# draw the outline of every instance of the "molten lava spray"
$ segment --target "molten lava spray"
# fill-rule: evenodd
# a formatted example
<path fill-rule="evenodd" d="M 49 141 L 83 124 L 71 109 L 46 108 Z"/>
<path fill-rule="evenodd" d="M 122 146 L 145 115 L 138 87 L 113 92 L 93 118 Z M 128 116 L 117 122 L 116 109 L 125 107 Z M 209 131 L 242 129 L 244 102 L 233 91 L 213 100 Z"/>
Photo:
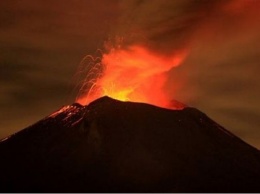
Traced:
<path fill-rule="evenodd" d="M 80 96 L 78 97 L 77 102 L 85 105 L 98 98 L 104 96 L 108 96 L 119 100 L 126 101 L 143 102 L 169 108 L 171 99 L 167 95 L 163 88 L 167 77 L 167 73 L 171 68 L 179 65 L 185 57 L 185 52 L 183 51 L 178 53 L 176 52 L 170 56 L 163 56 L 152 52 L 140 45 L 134 45 L 122 50 L 120 47 L 110 49 L 110 51 L 102 55 L 101 63 L 96 63 L 88 74 L 87 78 L 84 83 L 88 85 L 87 92 L 83 91 L 87 89 L 80 88 L 82 91 Z M 102 65 L 103 68 L 102 73 L 97 71 L 102 71 L 97 69 L 97 65 Z M 96 78 L 92 78 L 88 76 L 96 73 Z"/>

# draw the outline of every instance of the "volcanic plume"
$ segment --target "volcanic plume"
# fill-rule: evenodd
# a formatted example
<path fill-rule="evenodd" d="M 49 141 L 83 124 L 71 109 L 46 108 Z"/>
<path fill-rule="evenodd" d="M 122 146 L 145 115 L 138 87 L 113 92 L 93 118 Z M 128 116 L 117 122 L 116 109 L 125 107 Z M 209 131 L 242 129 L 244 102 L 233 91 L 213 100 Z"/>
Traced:
<path fill-rule="evenodd" d="M 141 46 L 134 46 L 123 49 L 118 46 L 115 48 L 110 48 L 109 52 L 102 55 L 101 63 L 92 59 L 92 64 L 85 64 L 90 66 L 89 70 L 86 73 L 86 77 L 83 81 L 77 102 L 85 105 L 98 98 L 104 96 L 109 96 L 116 99 L 125 101 L 128 100 L 135 102 L 144 102 L 163 107 L 168 107 L 172 106 L 170 103 L 171 99 L 164 90 L 164 85 L 167 78 L 166 74 L 171 68 L 180 64 L 185 56 L 185 51 L 180 51 L 169 56 L 161 56 L 152 52 Z"/>
<path fill-rule="evenodd" d="M 260 152 L 232 134 L 195 108 L 185 107 L 181 110 L 170 110 L 143 103 L 125 102 L 112 99 L 108 97 L 103 97 L 85 106 L 75 103 L 71 105 L 65 106 L 31 126 L 7 138 L 0 143 L 0 153 L 1 157 L 0 176 L 0 192 L 260 192 Z"/>
<path fill-rule="evenodd" d="M 231 60 L 239 60 L 230 58 L 228 62 L 222 58 L 233 56 L 230 51 L 238 47 L 241 48 L 249 42 L 254 42 L 259 26 L 257 21 L 258 15 L 259 2 L 254 0 L 250 1 L 241 0 L 219 1 L 187 1 L 183 0 L 171 1 L 138 1 L 132 0 L 121 2 L 122 12 L 118 22 L 113 27 L 113 32 L 111 36 L 116 38 L 110 38 L 98 59 L 94 59 L 88 63 L 83 63 L 80 72 L 83 72 L 82 84 L 80 88 L 80 93 L 76 101 L 85 105 L 98 98 L 106 95 L 116 99 L 150 103 L 158 106 L 170 108 L 170 103 L 171 99 L 181 99 L 186 102 L 192 101 L 203 101 L 196 98 L 199 93 L 204 93 L 207 88 L 199 92 L 200 88 L 207 82 L 204 73 L 210 77 L 216 76 L 213 72 L 213 66 L 223 66 L 220 72 L 225 71 L 230 65 L 226 67 L 223 63 L 230 63 Z M 174 71 L 178 68 L 182 69 L 180 75 Z M 216 98 L 220 94 L 216 94 L 210 98 Z M 191 78 L 187 75 L 192 75 L 196 78 Z M 196 72 L 203 72 L 200 76 Z M 213 87 L 218 88 L 221 83 L 218 85 Z M 203 60 L 208 60 L 206 64 Z M 224 76 L 222 72 L 219 76 Z M 200 80 L 205 80 L 201 84 Z"/>

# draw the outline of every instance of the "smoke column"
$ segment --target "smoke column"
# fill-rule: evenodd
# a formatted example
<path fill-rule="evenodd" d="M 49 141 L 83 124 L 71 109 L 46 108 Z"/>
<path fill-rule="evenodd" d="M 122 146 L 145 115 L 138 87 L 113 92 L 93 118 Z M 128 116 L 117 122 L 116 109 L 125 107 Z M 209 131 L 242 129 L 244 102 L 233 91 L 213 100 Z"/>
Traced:
<path fill-rule="evenodd" d="M 157 0 L 145 1 L 128 1 L 120 1 L 121 15 L 116 24 L 111 25 L 112 31 L 110 35 L 109 46 L 105 46 L 99 61 L 100 71 L 96 74 L 93 93 L 86 98 L 88 92 L 83 92 L 78 98 L 79 102 L 86 104 L 100 96 L 106 95 L 123 100 L 130 100 L 151 103 L 159 106 L 168 107 L 171 99 L 176 99 L 199 108 L 210 115 L 223 125 L 239 135 L 242 130 L 253 130 L 260 124 L 258 120 L 253 118 L 259 118 L 260 108 L 252 104 L 259 104 L 257 100 L 260 96 L 259 91 L 259 79 L 256 73 L 259 69 L 259 39 L 260 29 L 259 20 L 260 0 L 221 0 L 203 1 L 191 0 L 161 1 Z M 250 114 L 250 124 L 246 119 Z M 235 122 L 235 118 L 240 122 Z M 89 82 L 85 79 L 84 83 Z"/>

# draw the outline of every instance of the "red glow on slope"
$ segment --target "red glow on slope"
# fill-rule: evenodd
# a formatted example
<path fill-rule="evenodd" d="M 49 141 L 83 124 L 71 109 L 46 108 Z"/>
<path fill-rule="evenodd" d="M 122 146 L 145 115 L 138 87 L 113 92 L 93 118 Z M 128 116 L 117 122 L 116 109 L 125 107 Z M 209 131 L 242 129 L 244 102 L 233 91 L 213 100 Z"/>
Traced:
<path fill-rule="evenodd" d="M 180 64 L 185 56 L 185 52 L 175 53 L 170 57 L 168 56 L 160 56 L 151 52 L 140 46 L 133 46 L 127 49 L 112 49 L 109 53 L 103 54 L 101 63 L 104 67 L 101 77 L 97 79 L 93 87 L 95 92 L 91 91 L 86 95 L 81 96 L 77 101 L 79 103 L 86 104 L 102 96 L 106 96 L 123 101 L 143 102 L 163 107 L 168 107 L 171 101 L 163 90 L 163 87 L 167 78 L 166 72 L 170 70 L 171 68 Z"/>

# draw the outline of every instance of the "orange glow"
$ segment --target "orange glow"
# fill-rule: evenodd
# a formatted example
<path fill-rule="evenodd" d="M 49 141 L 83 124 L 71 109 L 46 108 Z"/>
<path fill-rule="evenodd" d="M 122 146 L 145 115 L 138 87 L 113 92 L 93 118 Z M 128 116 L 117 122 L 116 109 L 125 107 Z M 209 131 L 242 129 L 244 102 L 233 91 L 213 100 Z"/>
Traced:
<path fill-rule="evenodd" d="M 142 102 L 152 104 L 163 107 L 169 107 L 170 100 L 163 89 L 167 76 L 167 72 L 173 67 L 178 66 L 182 61 L 185 56 L 185 52 L 175 53 L 170 57 L 168 56 L 160 56 L 148 50 L 141 46 L 133 46 L 127 49 L 111 49 L 111 51 L 102 56 L 101 64 L 105 67 L 100 78 L 96 79 L 91 91 L 84 95 L 80 96 L 77 102 L 85 105 L 98 98 L 104 96 L 108 96 L 112 98 L 124 101 Z"/>

